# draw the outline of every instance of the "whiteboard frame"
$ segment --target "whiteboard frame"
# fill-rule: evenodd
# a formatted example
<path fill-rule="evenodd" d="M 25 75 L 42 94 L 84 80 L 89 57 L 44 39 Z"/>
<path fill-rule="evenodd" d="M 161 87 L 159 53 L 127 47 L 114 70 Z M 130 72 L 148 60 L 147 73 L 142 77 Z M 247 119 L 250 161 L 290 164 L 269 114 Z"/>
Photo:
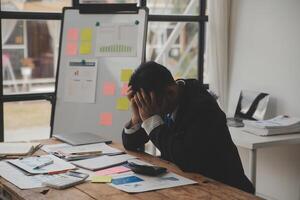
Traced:
<path fill-rule="evenodd" d="M 66 7 L 64 8 L 63 9 L 63 14 L 61 22 L 59 49 L 57 68 L 56 74 L 55 93 L 55 98 L 53 102 L 51 116 L 51 130 L 50 137 L 51 137 L 56 134 L 62 134 L 60 133 L 56 133 L 55 126 L 55 115 L 58 111 L 57 110 L 57 96 L 59 88 L 60 73 L 62 52 L 65 48 L 62 46 L 64 38 L 63 39 L 64 32 L 65 12 L 69 10 L 77 10 L 79 11 L 79 15 L 86 15 L 81 13 L 80 14 L 79 8 L 70 7 Z M 144 32 L 143 35 L 144 35 L 142 43 L 142 51 L 141 60 L 138 62 L 141 63 L 145 61 L 146 49 L 147 32 L 148 24 L 148 19 L 149 11 L 147 7 L 138 7 L 138 12 L 134 13 L 126 12 L 117 12 L 107 13 L 109 12 L 93 14 L 94 15 L 99 15 L 114 14 L 118 15 L 127 14 L 125 15 L 132 14 L 139 15 L 139 10 L 144 10 L 145 12 Z M 118 139 L 117 139 L 113 137 L 107 139 L 117 140 L 119 143 L 121 139 L 121 130 L 120 131 L 120 138 Z M 99 60 L 99 58 L 94 56 L 95 59 Z M 89 132 L 88 130 L 85 132 Z M 118 57 L 115 58 L 118 59 Z M 137 58 L 138 60 L 138 55 Z"/>

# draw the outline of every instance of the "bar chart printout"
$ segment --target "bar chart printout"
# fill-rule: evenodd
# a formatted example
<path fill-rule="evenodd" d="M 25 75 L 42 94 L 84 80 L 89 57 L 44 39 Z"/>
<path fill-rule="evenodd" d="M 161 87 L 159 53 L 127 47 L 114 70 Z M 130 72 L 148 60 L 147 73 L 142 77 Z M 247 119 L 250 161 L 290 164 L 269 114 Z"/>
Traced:
<path fill-rule="evenodd" d="M 113 25 L 100 25 L 97 29 L 96 55 L 98 57 L 133 57 L 137 55 L 137 43 L 138 29 L 138 25 L 134 24 L 115 24 Z"/>

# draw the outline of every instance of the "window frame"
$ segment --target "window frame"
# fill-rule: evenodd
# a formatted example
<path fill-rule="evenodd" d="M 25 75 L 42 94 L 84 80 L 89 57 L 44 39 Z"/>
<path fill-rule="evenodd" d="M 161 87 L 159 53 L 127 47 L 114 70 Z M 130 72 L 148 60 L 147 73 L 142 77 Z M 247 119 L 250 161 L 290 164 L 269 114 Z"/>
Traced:
<path fill-rule="evenodd" d="M 178 14 L 174 15 L 152 14 L 149 14 L 148 19 L 149 22 L 197 22 L 199 27 L 198 40 L 198 80 L 203 83 L 204 62 L 205 40 L 205 25 L 208 20 L 208 16 L 205 14 L 206 10 L 206 6 L 207 0 L 199 0 L 199 8 L 200 10 L 198 15 L 182 15 Z M 2 84 L 0 90 L 0 133 L 0 142 L 4 142 L 4 119 L 3 104 L 7 102 L 29 101 L 40 100 L 46 100 L 50 101 L 52 107 L 51 110 L 51 115 L 50 126 L 52 130 L 54 116 L 56 91 L 49 93 L 29 93 L 23 94 L 3 95 L 3 80 L 2 57 L 0 60 L 0 75 L 1 73 L 0 81 Z M 63 16 L 63 13 L 42 12 L 10 11 L 2 11 L 0 6 L 0 20 L 5 19 L 33 20 L 62 20 Z M 147 6 L 147 0 L 139 0 L 139 4 L 142 8 Z M 79 0 L 72 0 L 72 7 L 79 7 Z M 2 56 L 2 37 L 0 37 L 1 48 L 0 49 L 0 53 Z M 2 28 L 0 25 L 0 33 Z M 208 85 L 204 85 L 208 88 Z M 57 75 L 56 80 L 57 82 Z"/>

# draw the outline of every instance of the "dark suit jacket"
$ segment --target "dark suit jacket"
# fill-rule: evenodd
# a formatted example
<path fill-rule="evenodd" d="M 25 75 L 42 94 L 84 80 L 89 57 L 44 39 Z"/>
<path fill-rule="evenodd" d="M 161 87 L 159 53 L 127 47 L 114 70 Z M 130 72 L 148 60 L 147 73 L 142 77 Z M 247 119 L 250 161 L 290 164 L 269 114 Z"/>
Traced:
<path fill-rule="evenodd" d="M 137 150 L 143 147 L 146 142 L 150 139 L 161 152 L 161 157 L 175 164 L 184 171 L 189 172 L 195 172 L 245 191 L 250 193 L 254 193 L 254 187 L 244 174 L 241 162 L 237 149 L 232 140 L 226 122 L 226 117 L 215 100 L 197 80 L 192 79 L 184 81 L 183 92 L 180 98 L 174 126 L 170 128 L 165 124 L 158 126 L 148 135 L 142 128 L 132 134 L 128 134 L 122 133 L 123 144 L 126 149 L 131 150 Z"/>

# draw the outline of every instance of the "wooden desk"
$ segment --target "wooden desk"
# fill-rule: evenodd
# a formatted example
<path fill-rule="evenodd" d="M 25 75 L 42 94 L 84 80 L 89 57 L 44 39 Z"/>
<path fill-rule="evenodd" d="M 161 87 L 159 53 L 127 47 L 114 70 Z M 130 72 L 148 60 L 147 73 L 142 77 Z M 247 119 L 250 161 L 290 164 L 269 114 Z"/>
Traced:
<path fill-rule="evenodd" d="M 48 199 L 71 200 L 93 200 L 97 199 L 106 200 L 106 199 L 113 200 L 155 200 L 162 199 L 166 200 L 181 199 L 187 200 L 196 199 L 210 199 L 214 200 L 223 199 L 228 199 L 232 200 L 236 199 L 243 200 L 248 200 L 261 199 L 257 197 L 213 180 L 207 178 L 198 174 L 190 173 L 185 173 L 178 169 L 175 165 L 163 160 L 145 153 L 126 151 L 126 152 L 152 164 L 159 165 L 167 168 L 171 171 L 183 176 L 197 181 L 199 184 L 178 187 L 154 191 L 135 194 L 129 194 L 105 184 L 94 184 L 89 182 L 64 190 L 58 190 L 47 188 L 42 188 L 26 190 L 21 190 L 1 177 L 0 180 L 0 189 L 2 193 L 10 199 L 16 200 L 27 199 L 37 200 Z M 44 144 L 49 144 L 60 143 L 54 139 L 48 139 L 50 140 L 38 141 Z M 123 145 L 113 144 L 111 146 L 124 150 Z M 36 153 L 39 154 L 44 154 L 43 150 Z"/>
<path fill-rule="evenodd" d="M 236 145 L 245 148 L 249 150 L 249 171 L 250 179 L 254 186 L 256 186 L 256 175 L 257 149 L 282 145 L 300 144 L 300 133 L 292 134 L 281 135 L 267 136 L 260 136 L 249 133 L 242 131 L 244 129 L 240 128 L 231 127 L 229 128 L 232 139 L 235 144 Z"/>

